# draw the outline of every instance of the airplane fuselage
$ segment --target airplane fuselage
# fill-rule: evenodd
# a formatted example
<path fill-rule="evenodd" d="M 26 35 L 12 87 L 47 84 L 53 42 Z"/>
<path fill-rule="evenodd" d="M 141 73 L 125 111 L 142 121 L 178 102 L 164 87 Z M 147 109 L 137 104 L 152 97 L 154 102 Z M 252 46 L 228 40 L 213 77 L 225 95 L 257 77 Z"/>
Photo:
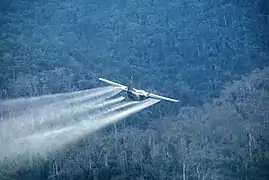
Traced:
<path fill-rule="evenodd" d="M 134 89 L 134 88 L 127 91 L 127 96 L 132 100 L 136 101 L 140 101 L 144 100 L 148 98 L 148 96 L 140 90 Z"/>
<path fill-rule="evenodd" d="M 137 101 L 141 101 L 147 99 L 147 97 L 142 95 L 137 94 L 132 91 L 127 91 L 127 96 L 132 100 Z"/>

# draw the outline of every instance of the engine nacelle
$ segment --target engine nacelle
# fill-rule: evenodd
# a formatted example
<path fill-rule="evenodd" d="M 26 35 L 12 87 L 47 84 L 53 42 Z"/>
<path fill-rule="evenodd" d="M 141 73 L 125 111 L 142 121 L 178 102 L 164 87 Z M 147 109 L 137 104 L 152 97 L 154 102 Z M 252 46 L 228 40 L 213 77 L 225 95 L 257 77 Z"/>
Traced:
<path fill-rule="evenodd" d="M 142 95 L 139 95 L 131 91 L 127 91 L 127 96 L 131 99 L 135 101 L 141 101 L 147 99 L 147 97 Z"/>

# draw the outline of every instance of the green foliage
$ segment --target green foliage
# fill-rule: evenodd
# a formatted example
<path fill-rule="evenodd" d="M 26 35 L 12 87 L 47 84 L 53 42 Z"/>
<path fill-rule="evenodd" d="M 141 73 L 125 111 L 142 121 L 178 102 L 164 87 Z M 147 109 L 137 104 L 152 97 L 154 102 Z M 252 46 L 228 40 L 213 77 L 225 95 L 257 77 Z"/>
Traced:
<path fill-rule="evenodd" d="M 0 2 L 0 90 L 0 98 L 12 98 L 60 92 L 74 91 L 98 86 L 97 77 L 109 77 L 126 84 L 130 76 L 134 76 L 136 86 L 150 90 L 154 89 L 158 91 L 181 99 L 182 107 L 167 104 L 159 105 L 131 118 L 124 124 L 119 124 L 118 134 L 113 134 L 109 131 L 99 132 L 44 158 L 37 155 L 31 158 L 17 159 L 11 162 L 6 159 L 0 163 L 0 179 L 45 179 L 49 180 L 70 179 L 189 179 L 268 179 L 268 125 L 269 89 L 268 68 L 251 72 L 257 67 L 261 68 L 268 64 L 268 3 L 262 0 L 256 1 L 171 0 L 167 1 L 161 0 L 99 1 L 95 0 L 39 1 L 9 1 L 5 0 Z M 251 74 L 240 79 L 244 75 Z"/>
<path fill-rule="evenodd" d="M 269 67 L 262 70 L 258 70 L 226 87 L 222 92 L 220 97 L 216 99 L 211 103 L 206 103 L 199 107 L 185 107 L 181 109 L 176 117 L 172 116 L 166 119 L 152 122 L 147 130 L 142 130 L 137 127 L 127 127 L 118 129 L 116 135 L 109 132 L 99 131 L 54 154 L 44 158 L 37 156 L 23 162 L 19 160 L 12 164 L 8 160 L 0 166 L 1 176 L 16 179 L 22 178 L 27 179 L 147 179 L 196 179 L 264 179 L 268 178 L 267 168 L 268 164 L 268 119 L 269 115 L 267 108 L 268 103 L 269 88 L 267 87 Z M 244 117 L 241 116 L 244 111 Z"/>
<path fill-rule="evenodd" d="M 66 77 L 71 77 L 64 80 L 71 88 L 89 88 L 89 84 L 96 85 L 97 76 L 112 77 L 116 80 L 120 80 L 125 84 L 131 75 L 135 78 L 136 86 L 146 88 L 155 89 L 163 93 L 179 97 L 184 105 L 197 105 L 218 96 L 223 84 L 232 80 L 256 67 L 262 67 L 266 64 L 267 50 L 265 44 L 268 25 L 262 22 L 263 16 L 256 16 L 259 12 L 260 3 L 247 1 L 235 3 L 231 1 L 172 1 L 125 1 L 87 1 L 83 0 L 77 1 L 68 0 L 63 2 L 49 1 L 36 1 L 32 3 L 21 1 L 17 1 L 13 3 L 7 3 L 9 12 L 2 17 L 1 38 L 1 63 L 1 85 L 5 91 L 1 97 L 14 97 L 37 94 L 30 89 L 25 87 L 26 82 L 16 87 L 16 91 L 26 93 L 14 93 L 12 84 L 28 76 L 35 76 L 47 79 L 51 79 L 49 74 L 59 68 L 63 68 L 66 72 L 63 77 L 55 76 L 54 81 L 61 81 Z M 37 86 L 48 86 L 46 90 L 37 92 L 43 94 L 55 92 L 69 91 L 60 85 L 37 81 Z M 78 83 L 86 79 L 92 82 L 84 84 Z"/>

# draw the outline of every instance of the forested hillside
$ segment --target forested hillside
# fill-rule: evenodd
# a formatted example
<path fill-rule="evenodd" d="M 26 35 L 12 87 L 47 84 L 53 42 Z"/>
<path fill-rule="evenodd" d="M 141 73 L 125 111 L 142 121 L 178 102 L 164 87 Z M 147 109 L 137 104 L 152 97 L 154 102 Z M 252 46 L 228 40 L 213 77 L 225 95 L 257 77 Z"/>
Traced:
<path fill-rule="evenodd" d="M 218 95 L 222 85 L 249 72 L 257 67 L 262 68 L 267 63 L 268 51 L 268 19 L 261 1 L 217 1 L 203 0 L 198 2 L 194 1 L 154 1 L 150 0 L 142 1 L 87 1 L 83 0 L 75 1 L 70 0 L 61 2 L 52 1 L 10 1 L 4 0 L 1 15 L 1 68 L 1 98 L 34 95 L 55 92 L 70 91 L 74 89 L 94 87 L 98 85 L 97 76 L 109 77 L 126 84 L 131 76 L 133 76 L 135 85 L 142 88 L 146 88 L 181 98 L 183 104 L 197 104 Z"/>
<path fill-rule="evenodd" d="M 269 119 L 269 78 L 268 60 L 269 54 L 269 3 L 265 0 L 252 1 L 248 0 L 199 0 L 132 0 L 128 1 L 120 0 L 70 0 L 62 1 L 46 0 L 16 1 L 4 0 L 0 1 L 0 97 L 4 99 L 86 89 L 99 86 L 98 77 L 103 77 L 127 84 L 133 75 L 134 86 L 180 99 L 179 105 L 162 103 L 148 109 L 118 124 L 90 135 L 43 159 L 38 154 L 23 164 L 20 158 L 11 162 L 7 159 L 0 163 L 0 179 L 182 179 L 186 180 L 196 179 L 200 180 L 211 179 L 268 179 L 269 141 L 268 127 Z"/>
<path fill-rule="evenodd" d="M 63 149 L 44 158 L 38 154 L 23 162 L 27 157 L 18 156 L 16 160 L 5 159 L 0 167 L 0 179 L 87 179 L 185 179 L 252 179 L 267 180 L 269 176 L 268 170 L 269 162 L 269 110 L 269 68 L 262 70 L 258 70 L 226 87 L 222 92 L 220 97 L 216 99 L 211 103 L 206 103 L 197 108 L 190 106 L 181 108 L 176 116 L 166 117 L 161 120 L 154 120 L 146 130 L 136 127 L 124 126 L 118 130 L 117 125 L 114 132 L 100 131 L 85 137 L 73 144 L 67 146 Z"/>

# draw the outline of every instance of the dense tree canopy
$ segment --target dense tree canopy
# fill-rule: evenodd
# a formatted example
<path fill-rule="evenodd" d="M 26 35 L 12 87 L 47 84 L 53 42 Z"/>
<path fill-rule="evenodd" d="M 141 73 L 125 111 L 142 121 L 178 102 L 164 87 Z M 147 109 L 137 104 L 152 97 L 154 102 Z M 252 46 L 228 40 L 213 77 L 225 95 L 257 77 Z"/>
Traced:
<path fill-rule="evenodd" d="M 150 108 L 118 124 L 118 133 L 114 134 L 108 128 L 84 138 L 45 158 L 37 156 L 22 164 L 19 160 L 7 163 L 3 161 L 0 165 L 0 179 L 199 179 L 268 179 L 269 175 L 266 169 L 269 158 L 268 110 L 269 82 L 268 78 L 269 36 L 269 3 L 265 0 L 218 0 L 179 0 L 112 0 L 71 0 L 61 1 L 47 0 L 17 1 L 1 0 L 0 5 L 0 95 L 2 99 L 70 91 L 97 87 L 100 75 L 126 84 L 133 75 L 135 86 L 175 97 L 182 101 L 179 105 L 163 103 Z"/>

